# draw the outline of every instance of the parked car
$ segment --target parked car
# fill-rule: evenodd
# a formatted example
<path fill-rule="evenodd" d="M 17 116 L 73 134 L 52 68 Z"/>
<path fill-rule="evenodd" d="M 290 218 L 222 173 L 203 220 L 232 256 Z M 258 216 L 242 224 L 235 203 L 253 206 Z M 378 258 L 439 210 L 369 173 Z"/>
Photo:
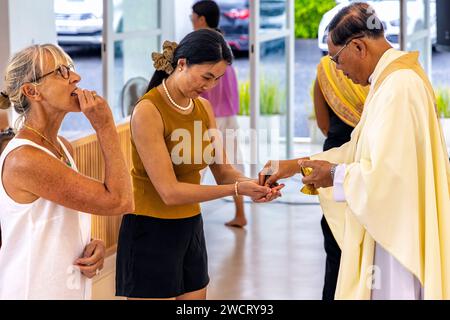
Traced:
<path fill-rule="evenodd" d="M 384 26 L 386 39 L 391 43 L 394 48 L 399 49 L 400 45 L 400 0 L 372 0 L 370 1 L 363 1 L 370 4 L 374 9 Z M 337 1 L 337 5 L 332 9 L 324 14 L 319 25 L 318 34 L 318 46 L 323 54 L 327 54 L 328 49 L 327 44 L 328 33 L 327 28 L 332 19 L 338 12 L 340 10 L 352 2 L 351 0 L 343 0 Z M 408 20 L 407 24 L 408 28 L 408 34 L 412 34 L 416 30 L 420 30 L 424 28 L 423 14 L 424 10 L 423 5 L 423 0 L 408 0 Z M 430 1 L 431 31 L 433 46 L 436 42 L 436 4 L 435 0 Z"/>
<path fill-rule="evenodd" d="M 232 49 L 237 52 L 249 50 L 249 19 L 250 15 L 249 0 L 217 0 L 221 13 L 220 23 L 219 27 L 224 34 L 224 36 Z M 286 25 L 286 0 L 261 0 L 260 5 L 260 25 L 261 29 L 283 29 Z M 275 41 L 269 44 L 271 46 L 279 46 L 280 41 Z"/>
<path fill-rule="evenodd" d="M 78 45 L 100 46 L 102 42 L 103 18 L 103 1 L 99 0 L 55 0 L 54 5 L 57 36 L 58 43 L 63 46 Z M 120 31 L 122 24 L 121 1 L 115 1 L 114 16 L 114 25 L 116 30 Z"/>

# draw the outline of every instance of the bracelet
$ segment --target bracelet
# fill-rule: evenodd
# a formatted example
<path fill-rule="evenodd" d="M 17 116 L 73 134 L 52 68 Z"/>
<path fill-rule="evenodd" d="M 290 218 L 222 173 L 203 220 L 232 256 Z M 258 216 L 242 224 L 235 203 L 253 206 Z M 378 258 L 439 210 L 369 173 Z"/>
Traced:
<path fill-rule="evenodd" d="M 236 181 L 235 184 L 234 188 L 235 190 L 235 196 L 238 197 L 239 197 L 238 189 L 239 181 Z"/>

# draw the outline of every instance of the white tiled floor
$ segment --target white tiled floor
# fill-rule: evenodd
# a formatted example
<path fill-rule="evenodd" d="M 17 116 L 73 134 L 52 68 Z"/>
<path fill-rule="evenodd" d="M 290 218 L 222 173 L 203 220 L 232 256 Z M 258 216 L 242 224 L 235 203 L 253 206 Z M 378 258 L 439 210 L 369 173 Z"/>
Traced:
<path fill-rule="evenodd" d="M 209 257 L 209 268 L 211 280 L 207 299 L 321 299 L 325 260 L 323 245 L 323 238 L 320 227 L 321 211 L 316 197 L 302 196 L 299 192 L 301 185 L 299 177 L 288 180 L 283 197 L 271 204 L 254 204 L 247 201 L 245 207 L 249 226 L 243 229 L 224 227 L 224 223 L 234 216 L 234 204 L 229 199 L 212 201 L 202 205 L 205 231 Z M 299 156 L 308 155 L 319 150 L 318 146 L 300 145 L 296 147 L 295 154 Z M 205 183 L 212 183 L 211 176 L 207 176 Z"/>

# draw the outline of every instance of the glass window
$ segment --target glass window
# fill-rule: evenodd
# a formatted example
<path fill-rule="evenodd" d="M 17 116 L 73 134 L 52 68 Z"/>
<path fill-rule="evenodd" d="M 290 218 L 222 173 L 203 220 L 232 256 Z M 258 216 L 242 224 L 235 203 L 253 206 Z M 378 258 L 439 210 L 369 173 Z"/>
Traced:
<path fill-rule="evenodd" d="M 427 72 L 431 72 L 429 62 L 431 62 L 431 49 L 432 41 L 430 41 L 430 37 L 436 37 L 436 5 L 434 1 L 431 4 L 429 0 L 416 0 L 407 2 L 407 51 L 420 51 L 420 62 Z M 429 11 L 430 15 L 429 19 L 426 15 L 428 11 Z M 427 5 L 430 6 L 429 10 L 426 10 Z M 428 31 L 428 20 L 430 29 Z"/>
<path fill-rule="evenodd" d="M 272 158 L 274 154 L 280 155 L 282 158 L 285 153 L 280 148 L 280 141 L 286 139 L 287 129 L 286 109 L 287 105 L 287 61 L 286 42 L 285 38 L 281 38 L 273 40 L 262 42 L 260 49 L 260 69 L 259 73 L 260 79 L 260 105 L 259 130 L 260 161 L 264 163 Z"/>
<path fill-rule="evenodd" d="M 81 76 L 79 87 L 91 90 L 95 90 L 99 95 L 103 95 L 101 48 L 102 41 L 103 21 L 103 1 L 93 0 L 54 0 L 55 22 L 58 43 L 72 58 L 74 62 L 76 72 Z M 92 128 L 89 122 L 83 114 L 79 113 L 70 113 L 66 117 L 62 124 L 61 133 L 69 139 L 74 139 L 92 132 Z"/>
<path fill-rule="evenodd" d="M 287 16 L 286 12 L 287 8 L 287 0 L 260 0 L 260 29 L 274 29 L 279 30 L 286 29 L 287 23 Z"/>
<path fill-rule="evenodd" d="M 146 31 L 159 28 L 160 26 L 159 8 L 160 2 L 159 0 L 113 0 L 114 12 L 114 27 L 117 33 L 121 33 L 139 31 Z"/>
<path fill-rule="evenodd" d="M 161 29 L 160 12 L 161 0 L 109 0 L 108 4 L 112 6 L 112 16 L 109 24 L 112 28 L 112 37 L 114 53 L 112 63 L 108 63 L 108 87 L 111 91 L 108 100 L 116 121 L 120 122 L 129 114 L 131 101 L 135 101 L 137 94 L 144 93 L 153 72 L 151 53 L 159 50 Z M 59 42 L 74 60 L 76 70 L 81 76 L 80 87 L 96 91 L 104 97 L 103 89 L 107 84 L 103 82 L 103 64 L 107 61 L 102 61 L 101 54 L 103 39 L 103 0 L 55 0 L 56 25 Z M 64 121 L 61 130 L 64 135 L 70 138 L 77 138 L 92 133 L 91 125 L 81 113 L 74 113 L 68 115 Z"/>

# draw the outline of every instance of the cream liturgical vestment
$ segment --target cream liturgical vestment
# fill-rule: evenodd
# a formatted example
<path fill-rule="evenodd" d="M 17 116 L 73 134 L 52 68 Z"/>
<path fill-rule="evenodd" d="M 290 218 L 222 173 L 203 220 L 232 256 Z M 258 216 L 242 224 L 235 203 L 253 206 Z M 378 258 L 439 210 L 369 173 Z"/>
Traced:
<path fill-rule="evenodd" d="M 353 132 L 350 141 L 342 146 L 311 157 L 315 160 L 325 160 L 338 164 L 346 164 L 343 185 L 346 202 L 336 202 L 333 197 L 333 188 L 320 189 L 320 202 L 328 223 L 342 251 L 341 262 L 336 293 L 336 299 L 370 299 L 373 279 L 375 246 L 380 246 L 419 280 L 425 299 L 450 299 L 450 167 L 448 155 L 436 110 L 433 90 L 425 73 L 418 63 L 418 53 L 406 53 L 391 49 L 382 56 L 371 77 L 371 88 L 365 104 L 361 120 Z"/>

